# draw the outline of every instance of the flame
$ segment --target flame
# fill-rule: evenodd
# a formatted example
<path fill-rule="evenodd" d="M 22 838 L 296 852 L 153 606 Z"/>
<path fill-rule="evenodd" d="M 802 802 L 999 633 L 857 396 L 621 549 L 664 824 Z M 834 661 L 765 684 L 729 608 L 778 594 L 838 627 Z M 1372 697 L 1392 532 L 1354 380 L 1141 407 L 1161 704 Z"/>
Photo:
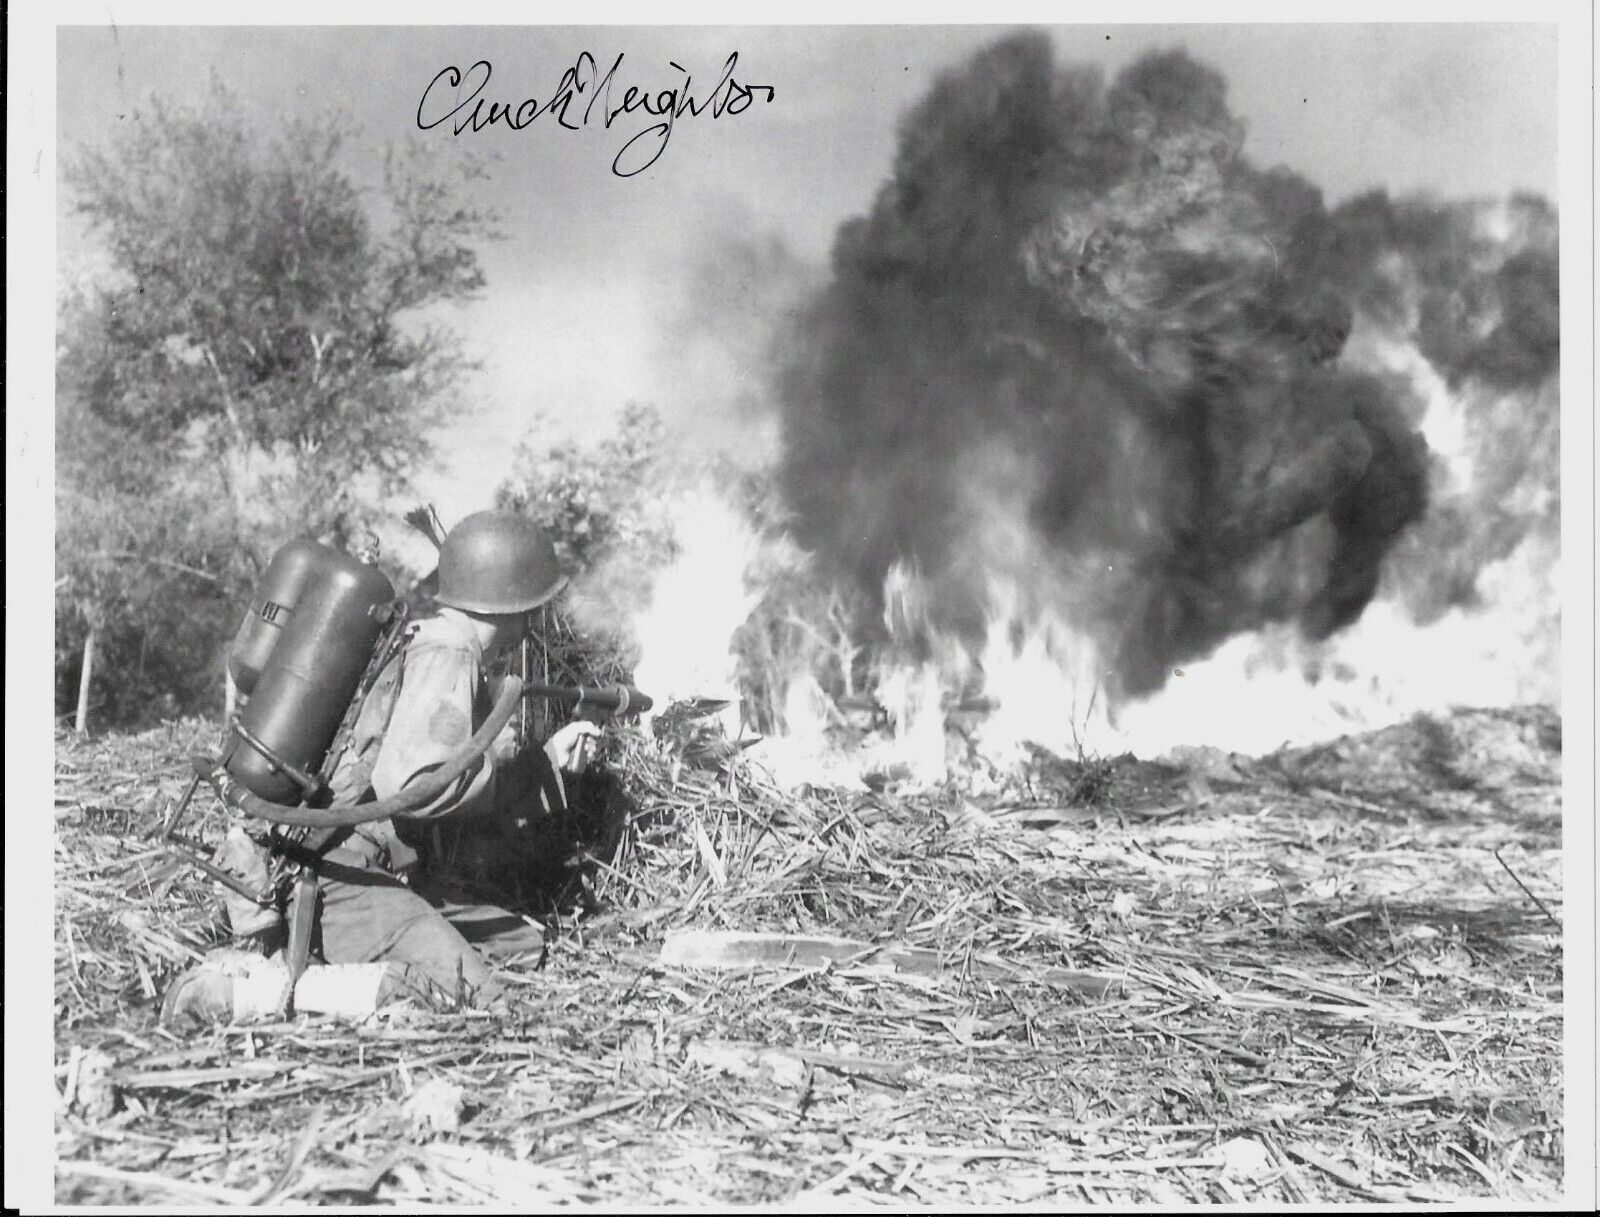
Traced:
<path fill-rule="evenodd" d="M 784 729 L 750 751 L 781 783 L 853 783 L 875 770 L 918 783 L 938 782 L 959 768 L 968 780 L 1028 762 L 1031 743 L 1068 757 L 1133 753 L 1151 758 L 1187 745 L 1257 754 L 1384 726 L 1423 712 L 1459 705 L 1498 706 L 1560 699 L 1559 488 L 1555 480 L 1557 389 L 1553 378 L 1501 388 L 1482 377 L 1445 375 L 1420 345 L 1415 315 L 1380 320 L 1357 310 L 1343 362 L 1398 385 L 1430 450 L 1430 510 L 1387 555 L 1380 590 L 1355 623 L 1320 642 L 1285 624 L 1232 636 L 1205 657 L 1173 671 L 1158 692 L 1144 699 L 1117 699 L 1106 622 L 1073 617 L 1090 600 L 1074 590 L 1132 576 L 1106 556 L 1070 570 L 1035 549 L 1024 522 L 1031 491 L 1030 468 L 1001 443 L 970 451 L 966 515 L 983 541 L 963 574 L 977 579 L 988 601 L 982 630 L 941 628 L 940 580 L 903 561 L 889 566 L 882 591 L 884 643 L 876 650 L 871 682 L 887 721 L 869 732 L 852 725 L 799 653 L 777 684 Z M 739 697 L 733 636 L 770 588 L 773 570 L 794 570 L 799 550 L 790 539 L 759 534 L 736 507 L 704 490 L 672 506 L 679 549 L 634 628 L 645 653 L 635 679 L 660 701 L 689 696 Z M 1138 496 L 1112 506 L 1137 522 Z M 724 720 L 730 736 L 742 729 L 735 710 Z M 1490 210 L 1485 224 L 1510 221 Z"/>
<path fill-rule="evenodd" d="M 1027 762 L 1030 743 L 1067 757 L 1164 754 L 1183 746 L 1206 746 L 1252 754 L 1381 727 L 1425 711 L 1456 705 L 1493 706 L 1559 699 L 1559 541 L 1552 533 L 1531 533 L 1505 557 L 1479 571 L 1477 607 L 1457 606 L 1420 626 L 1395 592 L 1380 596 L 1354 625 L 1325 642 L 1310 642 L 1285 625 L 1231 638 L 1206 659 L 1177 669 L 1159 694 L 1117 704 L 1107 691 L 1110 665 L 1091 635 L 1058 612 L 1059 597 L 1030 596 L 1019 580 L 992 576 L 986 636 L 976 649 L 929 626 L 930 587 L 911 566 L 893 566 L 885 590 L 885 624 L 893 640 L 874 666 L 876 694 L 889 723 L 851 751 L 833 742 L 843 716 L 811 671 L 785 673 L 783 733 L 761 740 L 748 754 L 782 784 L 857 784 L 874 770 L 925 786 L 976 760 L 1000 772 Z M 643 653 L 635 679 L 662 704 L 679 697 L 724 697 L 735 703 L 722 720 L 730 738 L 741 735 L 733 638 L 761 597 L 759 569 L 793 557 L 783 543 L 760 537 L 730 503 L 702 492 L 679 501 L 673 514 L 680 543 L 675 560 L 657 577 L 649 606 L 634 622 Z M 1430 426 L 1466 429 L 1459 394 L 1428 392 Z M 1457 489 L 1474 484 L 1472 446 L 1464 441 L 1449 456 L 1446 476 Z M 1397 346 L 1386 353 L 1395 365 L 1425 370 Z M 910 637 L 920 638 L 922 658 L 908 658 Z"/>
<path fill-rule="evenodd" d="M 802 785 L 831 786 L 859 785 L 860 765 L 831 745 L 827 729 L 839 716 L 831 700 L 815 678 L 808 673 L 800 673 L 789 682 L 784 697 L 784 732 L 764 738 L 747 750 L 747 756 L 783 787 L 793 789 Z"/>
<path fill-rule="evenodd" d="M 1208 745 L 1254 754 L 1394 724 L 1418 713 L 1456 706 L 1500 706 L 1559 699 L 1559 637 L 1532 607 L 1552 602 L 1558 577 L 1558 558 L 1542 540 L 1529 539 L 1509 558 L 1483 572 L 1490 607 L 1475 612 L 1455 607 L 1429 626 L 1418 626 L 1394 600 L 1376 601 L 1356 624 L 1326 644 L 1309 644 L 1283 627 L 1232 639 L 1206 660 L 1181 670 L 1158 697 L 1125 708 L 1110 744 L 1144 755 L 1158 755 L 1180 745 Z"/>
<path fill-rule="evenodd" d="M 746 577 L 763 545 L 754 528 L 726 500 L 707 488 L 697 488 L 667 507 L 674 534 L 676 556 L 656 575 L 648 605 L 633 621 L 633 634 L 642 654 L 634 674 L 636 683 L 662 708 L 672 701 L 691 698 L 716 698 L 731 703 L 721 716 L 730 738 L 740 735 L 741 719 L 733 637 L 760 599 L 760 593 L 750 587 Z"/>
<path fill-rule="evenodd" d="M 1531 529 L 1507 555 L 1477 570 L 1477 604 L 1455 606 L 1419 625 L 1398 586 L 1388 586 L 1355 624 L 1324 642 L 1309 641 L 1288 625 L 1232 637 L 1206 659 L 1183 666 L 1154 697 L 1117 703 L 1108 692 L 1111 664 L 1090 633 L 1061 613 L 1062 596 L 1033 594 L 1019 578 L 990 574 L 988 626 L 976 648 L 931 626 L 934 589 L 911 565 L 895 564 L 886 579 L 884 623 L 891 640 L 873 667 L 874 685 L 888 724 L 848 750 L 834 742 L 845 718 L 810 670 L 784 673 L 782 733 L 760 741 L 748 754 L 782 784 L 856 784 L 876 770 L 920 785 L 940 782 L 956 768 L 1005 770 L 1027 762 L 1029 743 L 1068 757 L 1120 755 L 1159 756 L 1181 746 L 1209 746 L 1253 755 L 1387 725 L 1421 712 L 1457 705 L 1497 706 L 1559 699 L 1559 538 L 1553 529 Z M 663 705 L 678 697 L 723 697 L 735 703 L 723 718 L 729 737 L 741 735 L 734 636 L 761 598 L 763 571 L 795 561 L 792 542 L 761 537 L 732 504 L 703 491 L 679 501 L 672 512 L 680 545 L 633 627 L 644 652 L 635 679 Z M 1362 348 L 1391 371 L 1411 377 L 1426 409 L 1422 422 L 1441 457 L 1441 490 L 1467 503 L 1482 479 L 1482 444 L 1474 441 L 1473 418 L 1517 405 L 1450 391 L 1409 344 L 1373 332 Z M 1536 488 L 1517 486 L 1518 499 L 1530 513 L 1548 508 Z"/>
<path fill-rule="evenodd" d="M 920 785 L 942 780 L 948 770 L 945 706 L 946 671 L 938 664 L 927 663 L 918 665 L 887 665 L 881 668 L 878 680 L 878 697 L 889 717 L 892 732 L 872 750 L 874 767 L 888 770 L 899 769 Z"/>
<path fill-rule="evenodd" d="M 1090 636 L 1050 611 L 1026 620 L 1018 615 L 1015 588 L 998 590 L 983 649 L 954 664 L 900 665 L 879 673 L 879 696 L 889 710 L 897 738 L 890 752 L 910 762 L 912 779 L 931 782 L 945 776 L 947 714 L 937 697 L 979 673 L 985 701 L 994 707 L 970 729 L 976 755 L 1001 770 L 1027 762 L 1030 742 L 1067 757 L 1120 755 L 1160 756 L 1180 747 L 1207 746 L 1251 755 L 1383 727 L 1421 712 L 1459 705 L 1498 706 L 1559 699 L 1559 635 L 1540 608 L 1555 602 L 1560 562 L 1550 541 L 1532 537 L 1481 575 L 1487 607 L 1473 611 L 1456 607 L 1428 626 L 1419 626 L 1395 599 L 1380 600 L 1351 628 L 1325 643 L 1312 643 L 1283 626 L 1232 638 L 1206 659 L 1178 670 L 1158 694 L 1114 705 L 1102 676 L 1109 668 Z"/>
<path fill-rule="evenodd" d="M 988 633 L 980 659 L 984 695 L 997 704 L 973 732 L 978 751 L 992 763 L 1004 768 L 1027 760 L 1023 745 L 1032 742 L 1066 756 L 1078 755 L 1110 729 L 1103 684 L 1104 664 L 1092 639 L 1053 610 L 1043 610 L 1031 626 L 1024 625 L 1018 588 L 1008 582 L 992 593 Z"/>

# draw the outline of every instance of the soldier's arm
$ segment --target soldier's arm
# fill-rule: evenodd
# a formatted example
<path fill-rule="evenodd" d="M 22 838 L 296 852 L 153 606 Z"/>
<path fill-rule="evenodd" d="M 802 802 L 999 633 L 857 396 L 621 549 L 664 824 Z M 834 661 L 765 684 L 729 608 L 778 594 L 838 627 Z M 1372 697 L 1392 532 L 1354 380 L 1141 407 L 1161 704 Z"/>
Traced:
<path fill-rule="evenodd" d="M 439 768 L 469 740 L 473 732 L 472 713 L 478 678 L 477 665 L 469 649 L 453 647 L 423 647 L 408 654 L 402 684 L 372 772 L 371 786 L 379 798 L 395 794 Z M 487 753 L 433 800 L 411 813 L 411 818 L 430 819 L 450 815 L 485 814 L 496 805 L 496 763 Z"/>

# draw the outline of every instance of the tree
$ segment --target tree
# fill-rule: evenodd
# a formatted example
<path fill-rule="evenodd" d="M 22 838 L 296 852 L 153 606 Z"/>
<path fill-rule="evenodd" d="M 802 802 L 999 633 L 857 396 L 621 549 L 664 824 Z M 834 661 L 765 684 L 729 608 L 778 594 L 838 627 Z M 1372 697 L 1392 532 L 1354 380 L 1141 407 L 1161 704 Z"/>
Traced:
<path fill-rule="evenodd" d="M 219 668 L 194 642 L 223 636 L 237 609 L 228 589 L 244 575 L 233 557 L 230 521 L 204 508 L 204 484 L 177 477 L 163 485 L 162 466 L 141 446 L 127 443 L 123 434 L 67 399 L 57 410 L 58 459 L 56 667 L 58 713 L 73 705 L 92 637 L 95 657 L 91 690 L 99 719 L 122 722 L 169 716 L 201 703 L 218 688 Z"/>
<path fill-rule="evenodd" d="M 306 531 L 345 545 L 358 541 L 430 451 L 429 435 L 459 405 L 455 390 L 470 367 L 437 307 L 469 298 L 485 284 L 477 247 L 494 236 L 494 217 L 469 200 L 485 166 L 467 159 L 445 163 L 416 147 L 386 154 L 378 187 L 363 190 L 346 167 L 352 132 L 339 120 L 297 121 L 260 133 L 231 94 L 215 81 L 202 104 L 186 107 L 155 100 L 125 138 L 108 148 L 81 151 L 65 173 L 77 212 L 100 240 L 110 269 L 64 306 L 58 362 L 58 697 L 78 676 L 68 657 L 96 624 L 111 718 L 128 721 L 198 707 L 216 686 L 225 634 L 256 575 L 283 540 Z"/>
<path fill-rule="evenodd" d="M 634 559 L 629 565 L 653 567 L 670 555 L 671 539 L 670 524 L 659 512 L 660 501 L 673 485 L 674 464 L 667 456 L 665 425 L 655 408 L 630 402 L 621 413 L 614 431 L 590 447 L 568 441 L 540 451 L 525 441 L 517 448 L 512 471 L 496 493 L 496 506 L 525 514 L 543 526 L 551 535 L 564 566 L 574 572 L 590 571 L 605 561 L 623 557 Z"/>
<path fill-rule="evenodd" d="M 675 554 L 671 520 L 661 507 L 677 490 L 683 470 L 669 455 L 665 425 L 655 408 L 630 402 L 621 412 L 613 432 L 591 446 L 569 441 L 541 449 L 525 441 L 518 448 L 510 474 L 496 491 L 495 506 L 525 515 L 549 531 L 563 569 L 572 576 L 572 585 L 560 604 L 545 613 L 542 644 L 561 679 L 592 682 L 627 677 L 637 659 L 635 641 L 628 635 L 625 607 L 639 604 L 648 594 L 653 577 Z"/>

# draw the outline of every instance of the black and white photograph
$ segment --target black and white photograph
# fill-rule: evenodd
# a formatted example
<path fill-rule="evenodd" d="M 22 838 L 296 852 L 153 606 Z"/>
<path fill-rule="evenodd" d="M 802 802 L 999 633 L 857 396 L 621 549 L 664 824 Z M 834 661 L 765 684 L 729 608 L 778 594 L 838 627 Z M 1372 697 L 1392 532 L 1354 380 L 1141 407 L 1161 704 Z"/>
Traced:
<path fill-rule="evenodd" d="M 8 80 L 6 1207 L 28 1211 L 151 1208 L 763 1209 L 1590 1208 L 1594 1205 L 1593 10 L 1582 3 L 1310 7 L 1099 5 L 899 16 L 877 5 L 778 13 L 622 8 L 597 25 L 528 24 L 532 12 L 293 3 L 232 12 L 152 1 L 13 15 Z"/>

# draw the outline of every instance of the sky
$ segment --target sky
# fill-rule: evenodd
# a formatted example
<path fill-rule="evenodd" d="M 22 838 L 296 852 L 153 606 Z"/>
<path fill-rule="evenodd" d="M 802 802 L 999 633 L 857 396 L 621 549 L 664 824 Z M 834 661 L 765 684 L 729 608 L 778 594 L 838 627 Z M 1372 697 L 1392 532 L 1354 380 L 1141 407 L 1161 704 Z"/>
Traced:
<path fill-rule="evenodd" d="M 516 442 L 600 437 L 626 401 L 652 402 L 688 429 L 725 417 L 726 402 L 761 389 L 750 353 L 722 341 L 761 305 L 763 286 L 720 273 L 742 242 L 765 242 L 820 276 L 839 222 L 866 210 L 892 165 L 899 119 L 938 75 L 1005 32 L 999 26 L 733 27 L 184 27 L 109 25 L 61 28 L 57 64 L 58 165 L 81 146 L 112 143 L 153 94 L 195 100 L 214 73 L 266 127 L 282 116 L 346 115 L 359 129 L 349 168 L 358 180 L 375 181 L 384 146 L 417 138 L 450 154 L 460 144 L 499 158 L 479 197 L 501 213 L 506 239 L 486 249 L 487 290 L 449 317 L 483 367 L 468 386 L 469 412 L 442 437 L 440 462 L 419 480 L 449 519 L 479 508 L 507 469 Z M 1231 107 L 1248 123 L 1247 154 L 1261 164 L 1285 163 L 1323 188 L 1329 203 L 1376 186 L 1454 196 L 1557 191 L 1555 26 L 1481 25 L 1071 25 L 1051 27 L 1060 60 L 1100 65 L 1109 75 L 1148 49 L 1181 46 L 1227 75 Z M 703 95 L 717 83 L 729 54 L 738 52 L 735 79 L 774 88 L 773 101 L 718 118 L 681 119 L 652 167 L 625 179 L 612 173 L 613 157 L 647 121 L 623 115 L 612 129 L 562 130 L 544 116 L 523 129 L 450 135 L 448 122 L 422 133 L 416 125 L 423 94 L 439 71 L 490 61 L 486 100 L 546 100 L 585 50 L 606 67 L 623 55 L 616 82 L 657 90 L 679 83 L 678 63 Z M 66 277 L 93 274 L 98 255 L 59 190 L 58 264 Z M 726 298 L 711 306 L 691 285 L 710 280 Z"/>

